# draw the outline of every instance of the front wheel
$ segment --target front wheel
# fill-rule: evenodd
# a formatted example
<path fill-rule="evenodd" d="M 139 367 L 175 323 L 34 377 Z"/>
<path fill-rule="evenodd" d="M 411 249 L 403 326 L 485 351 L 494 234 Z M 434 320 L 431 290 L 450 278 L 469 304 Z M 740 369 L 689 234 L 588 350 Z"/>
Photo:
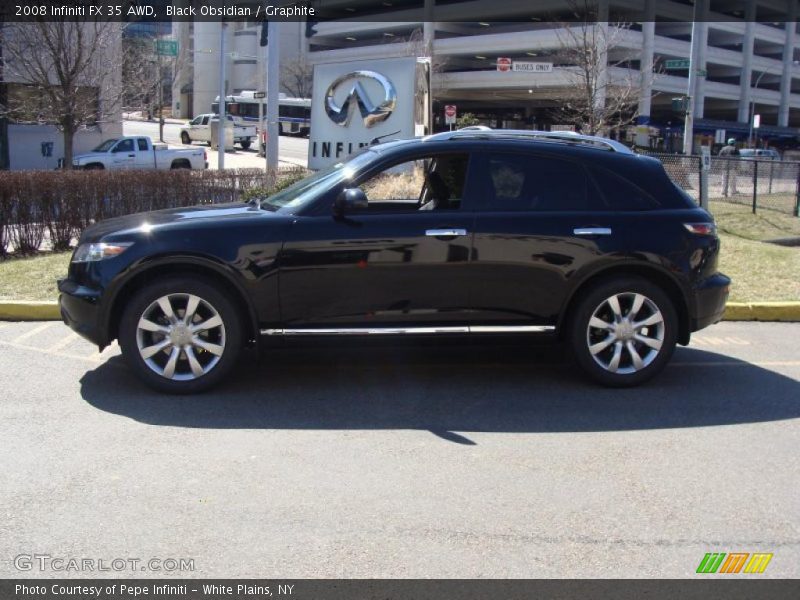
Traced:
<path fill-rule="evenodd" d="M 234 303 L 228 296 L 207 282 L 187 277 L 174 277 L 155 282 L 135 295 L 124 311 L 120 325 L 119 340 L 123 355 L 128 364 L 143 381 L 156 390 L 167 393 L 188 394 L 204 391 L 219 383 L 236 364 L 243 342 L 242 328 Z"/>
<path fill-rule="evenodd" d="M 643 383 L 658 374 L 668 362 L 676 346 L 678 322 L 675 308 L 669 296 L 657 285 L 638 277 L 620 277 L 601 284 L 588 291 L 579 302 L 570 325 L 570 342 L 575 360 L 590 377 L 601 384 L 616 387 L 628 387 Z"/>
<path fill-rule="evenodd" d="M 189 135 L 186 131 L 182 132 L 181 133 L 181 138 L 182 144 L 186 145 L 190 145 L 191 143 L 191 139 Z"/>

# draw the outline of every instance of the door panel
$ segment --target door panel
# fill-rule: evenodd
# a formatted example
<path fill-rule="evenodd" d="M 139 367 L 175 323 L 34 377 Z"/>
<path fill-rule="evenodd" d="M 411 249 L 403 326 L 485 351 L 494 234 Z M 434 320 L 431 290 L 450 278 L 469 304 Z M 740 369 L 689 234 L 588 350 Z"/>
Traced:
<path fill-rule="evenodd" d="M 586 274 L 624 257 L 626 246 L 624 218 L 600 207 L 595 187 L 581 165 L 552 157 L 509 153 L 482 153 L 473 160 L 477 175 L 474 180 L 483 190 L 479 199 L 470 269 L 476 282 L 472 295 L 476 318 L 485 322 L 515 324 L 553 325 L 564 308 L 574 283 Z"/>
<path fill-rule="evenodd" d="M 113 168 L 118 169 L 132 169 L 136 168 L 136 153 L 134 140 L 129 138 L 121 141 L 116 145 L 111 154 L 111 160 Z"/>
<path fill-rule="evenodd" d="M 481 283 L 473 289 L 473 301 L 477 319 L 493 323 L 553 325 L 564 306 L 574 281 L 581 278 L 583 274 L 619 259 L 624 228 L 608 214 L 587 213 L 534 214 L 527 212 L 498 215 L 481 214 L 476 221 L 471 269 L 475 281 Z M 576 223 L 594 227 L 604 227 L 612 230 L 612 235 L 575 235 Z"/>
<path fill-rule="evenodd" d="M 375 324 L 393 325 L 462 323 L 469 320 L 469 291 L 472 285 L 468 271 L 474 214 L 462 207 L 469 156 L 465 153 L 441 153 L 433 155 L 412 155 L 369 166 L 366 172 L 354 175 L 349 187 L 361 187 L 369 206 L 336 218 L 332 215 L 299 217 L 292 227 L 281 257 L 281 291 L 282 315 L 287 326 L 361 326 Z"/>
<path fill-rule="evenodd" d="M 281 256 L 281 303 L 283 319 L 287 326 L 314 326 L 319 325 L 360 326 L 371 324 L 444 323 L 465 322 L 469 319 L 468 298 L 471 283 L 468 268 L 473 218 L 471 214 L 448 215 L 419 213 L 388 215 L 381 214 L 357 216 L 336 220 L 331 217 L 301 217 L 293 224 Z M 465 235 L 431 235 L 427 231 L 437 229 L 462 230 Z"/>

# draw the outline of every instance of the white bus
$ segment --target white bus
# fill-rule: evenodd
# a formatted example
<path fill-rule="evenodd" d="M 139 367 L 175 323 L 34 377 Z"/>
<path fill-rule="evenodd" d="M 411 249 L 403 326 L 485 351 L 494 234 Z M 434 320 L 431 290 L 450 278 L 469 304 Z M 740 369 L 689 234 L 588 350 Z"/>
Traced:
<path fill-rule="evenodd" d="M 279 133 L 283 135 L 294 134 L 307 136 L 310 130 L 311 98 L 291 98 L 282 93 L 279 96 Z M 258 123 L 259 117 L 259 102 L 262 102 L 262 114 L 266 117 L 266 103 L 264 99 L 258 99 L 254 97 L 256 91 L 242 91 L 241 94 L 226 96 L 226 110 L 227 114 L 241 117 L 245 121 Z M 218 96 L 212 105 L 212 112 L 218 115 L 219 109 Z"/>

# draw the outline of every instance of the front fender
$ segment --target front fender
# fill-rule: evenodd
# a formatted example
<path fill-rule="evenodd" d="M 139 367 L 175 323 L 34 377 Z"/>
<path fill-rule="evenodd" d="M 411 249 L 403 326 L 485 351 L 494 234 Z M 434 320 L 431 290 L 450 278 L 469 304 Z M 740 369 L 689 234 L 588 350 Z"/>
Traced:
<path fill-rule="evenodd" d="M 252 332 L 258 333 L 258 318 L 254 307 L 247 292 L 235 271 L 228 265 L 212 257 L 191 254 L 148 257 L 133 264 L 109 283 L 105 290 L 105 300 L 102 304 L 99 319 L 108 342 L 115 337 L 116 324 L 121 310 L 117 303 L 129 288 L 131 283 L 137 278 L 165 269 L 172 271 L 178 271 L 183 267 L 193 270 L 202 270 L 207 271 L 222 279 L 234 289 L 239 301 L 246 307 L 248 318 Z"/>

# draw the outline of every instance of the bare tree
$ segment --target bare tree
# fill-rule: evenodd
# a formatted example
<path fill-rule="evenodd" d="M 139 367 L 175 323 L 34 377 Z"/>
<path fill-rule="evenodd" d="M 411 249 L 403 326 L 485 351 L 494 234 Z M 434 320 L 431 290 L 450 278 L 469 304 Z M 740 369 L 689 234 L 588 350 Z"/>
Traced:
<path fill-rule="evenodd" d="M 170 103 L 173 86 L 179 77 L 188 59 L 188 49 L 179 45 L 175 56 L 159 53 L 157 43 L 161 38 L 154 35 L 141 36 L 126 38 L 123 43 L 123 89 L 124 101 L 127 106 L 140 108 L 151 114 L 154 106 L 158 112 L 159 124 L 159 139 L 163 142 L 164 117 L 163 113 L 164 105 Z"/>
<path fill-rule="evenodd" d="M 629 28 L 628 24 L 599 21 L 595 2 L 585 0 L 571 4 L 578 21 L 561 23 L 558 31 L 559 47 L 555 59 L 560 65 L 568 84 L 559 97 L 560 105 L 555 114 L 566 123 L 571 124 L 584 133 L 591 134 L 607 133 L 609 129 L 623 127 L 634 122 L 636 118 L 639 93 L 643 83 L 642 76 L 652 76 L 630 68 L 631 61 L 638 58 L 634 53 L 621 47 L 621 42 Z"/>
<path fill-rule="evenodd" d="M 72 168 L 74 134 L 82 127 L 102 122 L 117 114 L 121 97 L 119 81 L 121 64 L 119 48 L 122 24 L 98 21 L 82 22 L 55 22 L 29 21 L 24 23 L 5 23 L 2 30 L 2 45 L 5 65 L 4 80 L 18 84 L 10 87 L 4 111 L 12 120 L 53 124 L 62 132 L 64 143 L 64 168 Z"/>
<path fill-rule="evenodd" d="M 125 37 L 123 41 L 123 106 L 127 109 L 138 109 L 142 112 L 150 114 L 156 102 L 159 80 L 157 64 L 152 47 L 153 42 L 150 38 L 134 37 Z"/>
<path fill-rule="evenodd" d="M 308 98 L 312 95 L 313 77 L 313 68 L 303 56 L 285 62 L 282 67 L 280 76 L 281 80 L 281 85 L 291 96 L 299 98 Z"/>

